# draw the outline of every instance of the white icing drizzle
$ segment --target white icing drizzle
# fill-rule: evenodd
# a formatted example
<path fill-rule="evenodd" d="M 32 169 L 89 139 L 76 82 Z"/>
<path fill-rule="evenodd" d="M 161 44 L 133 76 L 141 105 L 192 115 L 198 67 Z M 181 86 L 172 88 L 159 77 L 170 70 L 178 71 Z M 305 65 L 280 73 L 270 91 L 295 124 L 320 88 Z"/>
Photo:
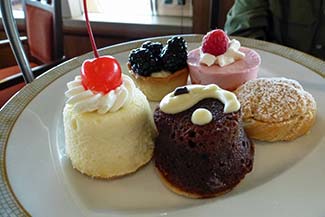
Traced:
<path fill-rule="evenodd" d="M 80 113 L 97 111 L 100 115 L 109 112 L 113 112 L 117 111 L 133 97 L 133 93 L 135 88 L 135 85 L 131 79 L 127 75 L 122 75 L 123 82 L 122 85 L 106 94 L 101 93 L 97 93 L 90 90 L 85 90 L 81 82 L 81 76 L 76 76 L 74 80 L 68 83 L 67 84 L 68 89 L 65 94 L 68 99 L 66 103 L 72 105 L 74 111 Z"/>
<path fill-rule="evenodd" d="M 207 53 L 202 53 L 202 50 L 200 53 L 200 63 L 204 65 L 210 66 L 214 64 L 218 64 L 221 67 L 223 67 L 232 63 L 236 61 L 237 60 L 243 59 L 245 57 L 245 53 L 244 53 L 238 50 L 241 46 L 240 42 L 238 40 L 234 39 L 233 39 L 229 42 L 229 46 L 227 50 L 224 54 L 217 56 Z"/>
<path fill-rule="evenodd" d="M 192 113 L 191 120 L 192 123 L 198 125 L 204 125 L 210 123 L 213 117 L 210 111 L 204 108 L 198 108 Z"/>
<path fill-rule="evenodd" d="M 175 114 L 186 110 L 190 108 L 200 101 L 207 98 L 214 98 L 220 100 L 224 105 L 224 113 L 229 113 L 237 111 L 240 109 L 240 104 L 235 94 L 229 91 L 221 89 L 221 88 L 214 84 L 207 85 L 188 85 L 186 86 L 189 92 L 189 93 L 177 95 L 175 96 L 173 91 L 165 96 L 160 103 L 160 109 L 165 113 L 171 114 Z"/>

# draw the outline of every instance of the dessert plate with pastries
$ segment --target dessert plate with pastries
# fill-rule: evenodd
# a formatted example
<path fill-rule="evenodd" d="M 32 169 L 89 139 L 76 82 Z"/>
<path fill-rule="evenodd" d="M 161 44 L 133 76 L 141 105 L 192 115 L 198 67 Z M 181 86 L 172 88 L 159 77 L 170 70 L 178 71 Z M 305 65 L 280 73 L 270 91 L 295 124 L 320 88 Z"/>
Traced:
<path fill-rule="evenodd" d="M 101 49 L 97 54 L 89 53 L 71 60 L 52 69 L 17 94 L 1 109 L 0 116 L 1 129 L 0 144 L 1 157 L 0 198 L 0 216 L 96 216 L 145 216 L 218 216 L 222 217 L 237 216 L 324 216 L 325 209 L 325 62 L 290 48 L 266 42 L 238 37 L 229 37 L 221 30 L 214 30 L 204 35 L 183 35 L 152 38 L 129 42 Z"/>

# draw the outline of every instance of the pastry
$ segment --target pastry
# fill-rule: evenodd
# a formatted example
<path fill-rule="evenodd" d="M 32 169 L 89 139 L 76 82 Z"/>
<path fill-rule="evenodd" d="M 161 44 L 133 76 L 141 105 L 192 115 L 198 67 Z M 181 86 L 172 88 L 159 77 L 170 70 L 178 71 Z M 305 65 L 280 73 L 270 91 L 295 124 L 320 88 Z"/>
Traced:
<path fill-rule="evenodd" d="M 110 178 L 125 175 L 134 172 L 142 166 L 149 162 L 152 157 L 153 151 L 153 140 L 156 133 L 153 121 L 152 114 L 149 104 L 146 98 L 140 90 L 136 88 L 134 82 L 126 75 L 122 75 L 120 66 L 114 57 L 106 56 L 90 60 L 85 61 L 82 67 L 81 76 L 78 76 L 72 81 L 67 84 L 68 90 L 65 94 L 68 98 L 63 111 L 64 128 L 65 134 L 66 152 L 71 161 L 73 167 L 82 173 L 92 177 L 105 178 Z M 97 67 L 92 67 L 95 63 Z M 101 73 L 103 71 L 107 73 Z"/>
<path fill-rule="evenodd" d="M 129 57 L 128 66 L 131 75 L 134 79 L 137 85 L 147 97 L 150 101 L 159 101 L 168 93 L 172 91 L 177 87 L 187 84 L 188 79 L 187 52 L 187 45 L 185 40 L 181 37 L 177 37 L 175 36 L 167 41 L 167 45 L 163 46 L 161 43 L 148 41 L 144 43 L 141 47 L 131 51 Z"/>
<path fill-rule="evenodd" d="M 155 166 L 159 175 L 169 189 L 176 193 L 187 197 L 196 198 L 207 198 L 216 196 L 227 192 L 234 188 L 252 169 L 254 156 L 254 147 L 251 141 L 247 138 L 241 122 L 241 117 L 240 104 L 233 93 L 221 89 L 216 85 L 213 84 L 209 85 L 190 85 L 178 88 L 173 92 L 165 96 L 154 113 L 154 119 L 159 134 L 155 141 L 155 148 L 154 152 Z"/>
<path fill-rule="evenodd" d="M 202 46 L 189 52 L 188 57 L 188 63 L 190 76 L 192 84 L 216 84 L 222 88 L 228 90 L 234 90 L 247 81 L 256 78 L 257 76 L 261 59 L 258 53 L 252 49 L 241 46 L 239 41 L 235 39 L 230 40 L 222 30 L 218 29 L 210 32 L 205 35 L 202 42 Z"/>
<path fill-rule="evenodd" d="M 300 84 L 295 80 L 284 78 L 260 78 L 258 79 L 249 81 L 237 89 L 235 92 L 242 106 L 244 127 L 249 137 L 255 139 L 272 142 L 275 141 L 289 141 L 297 138 L 307 133 L 314 124 L 316 117 L 316 102 L 310 93 L 306 92 Z"/>

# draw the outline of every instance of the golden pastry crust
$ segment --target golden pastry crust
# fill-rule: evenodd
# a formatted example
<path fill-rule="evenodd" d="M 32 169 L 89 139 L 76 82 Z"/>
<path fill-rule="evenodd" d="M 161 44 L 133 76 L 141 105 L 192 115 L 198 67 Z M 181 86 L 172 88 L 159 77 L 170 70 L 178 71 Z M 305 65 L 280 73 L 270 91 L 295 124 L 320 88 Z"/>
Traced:
<path fill-rule="evenodd" d="M 284 78 L 261 78 L 249 81 L 238 88 L 235 92 L 241 104 L 243 117 L 244 127 L 249 137 L 255 139 L 266 141 L 289 141 L 294 139 L 307 133 L 314 123 L 316 118 L 316 103 L 312 95 L 305 91 L 297 81 Z"/>
<path fill-rule="evenodd" d="M 135 81 L 137 85 L 146 96 L 147 96 L 148 100 L 155 101 L 160 101 L 164 96 L 173 91 L 176 87 L 183 86 L 187 84 L 189 71 L 187 67 L 177 71 L 174 73 L 166 77 L 150 77 L 152 76 L 146 77 L 137 75 L 131 70 L 130 65 L 129 63 L 128 65 L 129 71 L 131 75 L 131 76 Z"/>

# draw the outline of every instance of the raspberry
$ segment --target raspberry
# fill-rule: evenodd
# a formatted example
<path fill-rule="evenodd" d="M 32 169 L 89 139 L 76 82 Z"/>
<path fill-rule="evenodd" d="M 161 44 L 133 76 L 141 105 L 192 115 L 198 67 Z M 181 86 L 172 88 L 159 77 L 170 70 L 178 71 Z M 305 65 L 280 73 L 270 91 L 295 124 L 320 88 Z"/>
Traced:
<path fill-rule="evenodd" d="M 225 32 L 219 29 L 217 29 L 207 33 L 204 37 L 202 43 L 202 49 L 203 53 L 208 53 L 213 55 L 216 56 L 223 54 L 227 51 L 228 47 L 229 39 Z"/>

